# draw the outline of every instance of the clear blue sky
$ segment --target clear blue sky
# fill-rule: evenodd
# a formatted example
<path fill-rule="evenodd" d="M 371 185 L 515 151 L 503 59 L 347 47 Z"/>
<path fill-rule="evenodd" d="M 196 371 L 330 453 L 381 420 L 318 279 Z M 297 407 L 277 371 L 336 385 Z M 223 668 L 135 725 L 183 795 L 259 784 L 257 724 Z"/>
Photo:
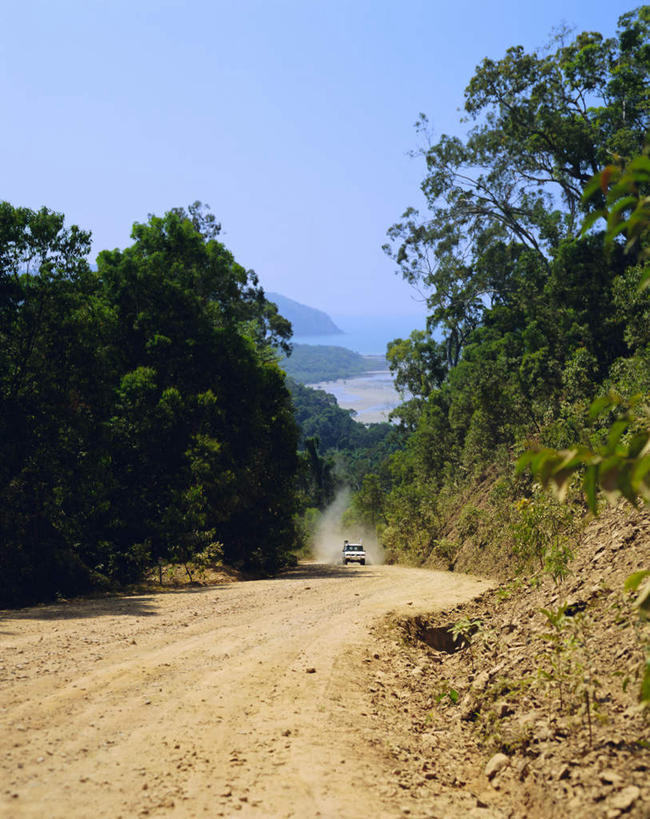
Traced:
<path fill-rule="evenodd" d="M 459 131 L 459 113 L 465 85 L 483 56 L 500 57 L 508 46 L 541 47 L 559 23 L 613 35 L 618 15 L 640 4 L 607 0 L 492 0 L 401 0 L 41 0 L 5 0 L 0 7 L 0 85 L 4 118 L 0 138 L 2 198 L 16 205 L 49 206 L 94 234 L 94 251 L 128 245 L 132 222 L 199 199 L 209 204 L 224 227 L 223 239 L 241 264 L 256 270 L 264 287 L 334 314 L 424 314 L 424 307 L 381 250 L 386 230 L 410 203 L 418 206 L 422 165 L 406 153 L 417 145 L 413 124 L 420 110 L 427 113 L 436 134 Z"/>

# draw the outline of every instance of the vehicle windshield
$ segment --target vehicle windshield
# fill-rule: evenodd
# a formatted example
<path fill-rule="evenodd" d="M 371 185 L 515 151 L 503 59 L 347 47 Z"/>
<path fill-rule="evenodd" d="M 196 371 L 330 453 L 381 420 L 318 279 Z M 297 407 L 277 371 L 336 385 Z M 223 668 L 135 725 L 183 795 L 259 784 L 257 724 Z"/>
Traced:
<path fill-rule="evenodd" d="M 345 551 L 358 551 L 362 550 L 362 546 L 358 544 L 346 544 L 344 548 Z"/>

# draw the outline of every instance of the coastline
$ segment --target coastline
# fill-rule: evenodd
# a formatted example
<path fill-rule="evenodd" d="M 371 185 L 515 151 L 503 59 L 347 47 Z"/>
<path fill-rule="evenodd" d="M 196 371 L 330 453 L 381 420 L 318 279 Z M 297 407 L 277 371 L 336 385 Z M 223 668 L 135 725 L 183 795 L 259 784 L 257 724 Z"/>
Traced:
<path fill-rule="evenodd" d="M 363 424 L 388 422 L 390 411 L 400 404 L 402 400 L 393 383 L 390 371 L 386 370 L 376 370 L 363 375 L 312 384 L 308 385 L 315 389 L 320 389 L 334 395 L 340 408 L 356 410 L 355 420 Z"/>

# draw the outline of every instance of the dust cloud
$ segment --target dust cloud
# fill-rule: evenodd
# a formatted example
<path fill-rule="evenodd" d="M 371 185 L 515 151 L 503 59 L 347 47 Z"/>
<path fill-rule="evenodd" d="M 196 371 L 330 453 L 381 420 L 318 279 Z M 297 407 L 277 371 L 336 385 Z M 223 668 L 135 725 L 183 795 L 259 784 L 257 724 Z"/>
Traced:
<path fill-rule="evenodd" d="M 346 527 L 343 522 L 343 517 L 349 503 L 350 495 L 350 489 L 344 489 L 338 493 L 334 501 L 323 513 L 314 533 L 312 548 L 313 557 L 318 562 L 332 565 L 341 563 L 342 557 L 343 541 L 347 539 L 352 543 L 362 543 L 367 555 L 367 563 L 374 564 L 383 564 L 384 560 L 383 549 L 379 543 L 374 531 L 357 523 Z"/>

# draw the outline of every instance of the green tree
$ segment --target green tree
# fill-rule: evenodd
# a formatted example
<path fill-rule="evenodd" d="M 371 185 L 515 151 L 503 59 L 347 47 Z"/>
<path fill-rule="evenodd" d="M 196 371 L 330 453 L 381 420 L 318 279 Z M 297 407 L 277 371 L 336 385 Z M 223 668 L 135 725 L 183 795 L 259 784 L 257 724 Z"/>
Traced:
<path fill-rule="evenodd" d="M 484 59 L 465 91 L 465 111 L 474 124 L 465 140 L 445 135 L 421 151 L 428 170 L 421 186 L 429 211 L 424 217 L 411 207 L 389 231 L 388 251 L 405 279 L 427 290 L 431 329 L 440 328 L 445 338 L 448 366 L 456 366 L 473 330 L 481 323 L 487 308 L 507 301 L 520 283 L 518 269 L 527 268 L 528 287 L 542 287 L 559 242 L 575 238 L 583 210 L 582 189 L 611 154 L 638 152 L 650 123 L 647 105 L 648 57 L 650 7 L 645 6 L 620 17 L 618 35 L 612 39 L 587 31 L 570 40 L 566 33 L 557 38 L 553 51 L 526 53 L 522 47 L 512 47 L 501 60 Z M 416 125 L 421 135 L 427 137 L 428 123 L 423 114 Z"/>
<path fill-rule="evenodd" d="M 6 604 L 22 603 L 89 588 L 93 579 L 88 553 L 95 548 L 94 523 L 103 504 L 107 470 L 103 447 L 103 431 L 95 422 L 111 401 L 103 376 L 113 368 L 107 342 L 113 318 L 102 299 L 96 276 L 91 272 L 85 258 L 90 248 L 90 235 L 75 227 L 65 228 L 63 216 L 43 208 L 39 211 L 13 207 L 7 202 L 0 203 L 0 559 L 0 599 Z"/>
<path fill-rule="evenodd" d="M 123 373 L 115 415 L 110 420 L 115 460 L 129 480 L 119 487 L 115 505 L 120 512 L 114 523 L 114 536 L 124 550 L 133 542 L 150 542 L 153 558 L 199 547 L 212 537 L 221 543 L 226 561 L 251 569 L 271 572 L 281 566 L 292 546 L 293 482 L 296 469 L 297 433 L 283 376 L 270 352 L 273 346 L 285 346 L 290 329 L 267 302 L 254 274 L 236 263 L 231 253 L 217 240 L 218 226 L 197 204 L 186 211 L 177 209 L 133 227 L 134 244 L 123 251 L 104 251 L 98 255 L 98 273 L 118 317 L 119 337 L 115 340 Z"/>
<path fill-rule="evenodd" d="M 427 293 L 429 333 L 443 339 L 438 347 L 419 335 L 391 344 L 393 372 L 414 396 L 392 413 L 408 434 L 404 451 L 391 459 L 392 479 L 386 500 L 387 543 L 411 553 L 417 527 L 428 527 L 422 553 L 444 532 L 444 505 L 470 481 L 481 479 L 506 463 L 527 438 L 551 447 L 586 436 L 589 402 L 607 386 L 647 389 L 647 291 L 638 291 L 649 214 L 650 164 L 646 156 L 633 159 L 625 173 L 627 159 L 640 152 L 649 125 L 650 7 L 644 6 L 621 17 L 615 38 L 588 31 L 573 37 L 564 32 L 542 53 L 511 47 L 501 60 L 486 59 L 478 66 L 465 92 L 466 136 L 430 140 L 426 117 L 418 119 L 418 133 L 428 141 L 420 153 L 427 166 L 421 188 L 428 206 L 421 214 L 410 208 L 390 230 L 387 249 L 404 278 Z M 643 447 L 637 403 L 635 411 L 623 415 L 610 444 L 622 456 L 637 457 L 625 447 Z M 604 255 L 601 236 L 588 230 L 602 214 L 613 237 Z M 544 464 L 545 477 L 585 463 L 561 458 Z M 638 472 L 621 473 L 631 492 L 643 478 Z M 589 188 L 590 196 L 583 198 L 584 187 L 605 161 L 611 163 Z M 594 451 L 593 440 L 584 442 L 584 454 Z M 626 243 L 615 239 L 625 229 Z M 521 477 L 523 493 L 531 490 Z"/>

